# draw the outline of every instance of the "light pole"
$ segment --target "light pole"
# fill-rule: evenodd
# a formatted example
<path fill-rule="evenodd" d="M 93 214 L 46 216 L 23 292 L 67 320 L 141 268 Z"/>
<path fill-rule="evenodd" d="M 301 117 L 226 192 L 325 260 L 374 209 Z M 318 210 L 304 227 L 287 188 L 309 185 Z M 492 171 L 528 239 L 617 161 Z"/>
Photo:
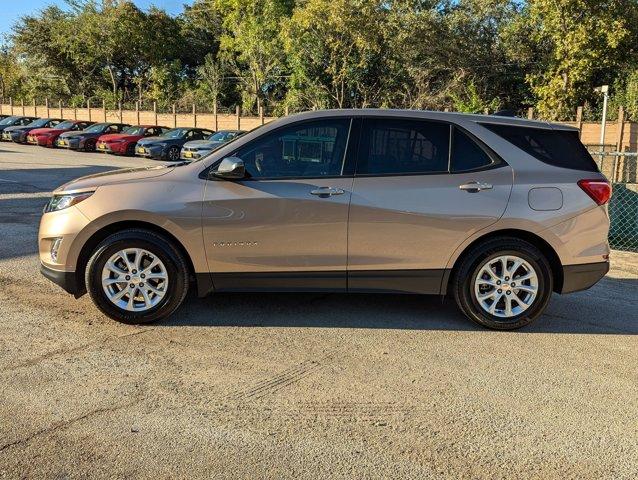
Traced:
<path fill-rule="evenodd" d="M 603 94 L 603 106 L 601 126 L 600 144 L 603 151 L 604 151 L 605 140 L 606 126 L 606 122 L 608 102 L 608 97 L 609 87 L 608 85 L 605 85 L 595 88 L 595 91 Z"/>

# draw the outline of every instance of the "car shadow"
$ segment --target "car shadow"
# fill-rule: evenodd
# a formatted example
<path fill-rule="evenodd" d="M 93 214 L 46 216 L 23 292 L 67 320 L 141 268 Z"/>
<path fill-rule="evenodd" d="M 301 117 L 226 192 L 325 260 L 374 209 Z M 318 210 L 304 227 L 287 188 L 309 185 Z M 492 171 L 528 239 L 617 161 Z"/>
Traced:
<path fill-rule="evenodd" d="M 254 294 L 225 293 L 213 295 L 203 299 L 192 298 L 172 317 L 157 324 L 158 326 L 233 327 L 329 328 L 400 329 L 418 330 L 487 331 L 464 317 L 458 310 L 453 299 L 431 296 L 387 294 Z M 553 333 L 568 334 L 638 334 L 638 300 L 635 295 L 638 279 L 605 278 L 590 290 L 563 296 L 554 294 L 547 312 L 533 324 L 518 331 L 523 334 Z"/>

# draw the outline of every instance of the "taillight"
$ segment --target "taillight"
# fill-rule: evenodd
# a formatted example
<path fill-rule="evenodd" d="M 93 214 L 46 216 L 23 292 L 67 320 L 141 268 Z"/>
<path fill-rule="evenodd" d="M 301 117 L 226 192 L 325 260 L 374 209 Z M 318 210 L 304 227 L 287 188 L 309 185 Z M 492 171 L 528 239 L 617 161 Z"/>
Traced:
<path fill-rule="evenodd" d="M 606 181 L 600 180 L 589 180 L 586 179 L 578 181 L 578 186 L 599 205 L 603 205 L 609 201 L 612 191 L 610 184 Z"/>

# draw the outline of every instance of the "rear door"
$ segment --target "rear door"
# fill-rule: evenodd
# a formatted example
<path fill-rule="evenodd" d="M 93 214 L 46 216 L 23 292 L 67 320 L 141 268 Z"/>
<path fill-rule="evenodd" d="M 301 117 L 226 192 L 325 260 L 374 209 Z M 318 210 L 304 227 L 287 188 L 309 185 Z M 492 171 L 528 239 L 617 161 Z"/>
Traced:
<path fill-rule="evenodd" d="M 512 186 L 511 168 L 463 130 L 448 123 L 423 120 L 388 118 L 369 118 L 364 121 L 358 154 L 349 219 L 348 248 L 348 288 L 354 291 L 401 291 L 438 294 L 447 263 L 455 249 L 471 235 L 497 221 L 505 210 Z"/>

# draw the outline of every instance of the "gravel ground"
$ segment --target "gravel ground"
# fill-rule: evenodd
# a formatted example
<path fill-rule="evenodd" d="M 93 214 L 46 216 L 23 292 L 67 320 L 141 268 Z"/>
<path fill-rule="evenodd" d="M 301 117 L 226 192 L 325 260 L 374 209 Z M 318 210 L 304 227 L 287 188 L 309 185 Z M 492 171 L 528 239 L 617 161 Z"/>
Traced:
<path fill-rule="evenodd" d="M 58 151 L 0 143 L 0 478 L 561 478 L 638 478 L 638 254 L 613 252 L 611 274 L 589 291 L 553 299 L 547 314 L 531 327 L 515 333 L 485 331 L 464 320 L 451 303 L 428 297 L 384 295 L 219 295 L 203 299 L 191 298 L 171 320 L 145 327 L 124 326 L 103 318 L 86 297 L 75 300 L 39 275 L 35 239 L 40 212 L 52 188 L 73 177 L 118 167 L 153 163 L 137 159 Z"/>

